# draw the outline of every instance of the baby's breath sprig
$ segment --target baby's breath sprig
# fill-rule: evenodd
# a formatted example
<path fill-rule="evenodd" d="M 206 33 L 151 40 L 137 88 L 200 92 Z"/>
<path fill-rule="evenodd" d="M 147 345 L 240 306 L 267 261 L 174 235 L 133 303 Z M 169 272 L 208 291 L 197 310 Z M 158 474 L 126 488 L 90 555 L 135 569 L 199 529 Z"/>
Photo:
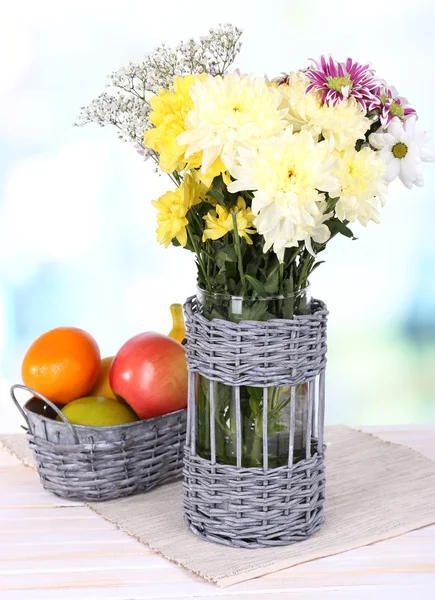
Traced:
<path fill-rule="evenodd" d="M 95 123 L 103 127 L 109 125 L 115 126 L 118 130 L 118 137 L 125 142 L 129 141 L 141 149 L 145 158 L 156 154 L 144 146 L 143 140 L 144 132 L 152 127 L 149 117 L 151 109 L 149 102 L 151 97 L 163 88 L 173 89 L 173 82 L 176 77 L 205 72 L 214 75 L 223 75 L 234 61 L 241 48 L 241 30 L 230 24 L 221 24 L 215 29 L 210 29 L 209 34 L 197 42 L 193 38 L 181 43 L 174 49 L 163 44 L 139 62 L 133 62 L 109 74 L 107 85 L 110 93 L 103 92 L 87 106 L 83 106 L 75 126 L 83 126 L 89 123 Z"/>
<path fill-rule="evenodd" d="M 150 150 L 145 147 L 143 140 L 143 132 L 150 127 L 149 117 L 150 106 L 133 95 L 128 96 L 120 94 L 113 95 L 105 92 L 92 101 L 90 105 L 82 107 L 81 112 L 74 126 L 82 126 L 88 123 L 95 123 L 102 127 L 109 125 L 115 126 L 118 131 L 118 138 L 125 142 L 131 142 L 141 147 L 144 157 L 147 158 L 150 154 Z"/>

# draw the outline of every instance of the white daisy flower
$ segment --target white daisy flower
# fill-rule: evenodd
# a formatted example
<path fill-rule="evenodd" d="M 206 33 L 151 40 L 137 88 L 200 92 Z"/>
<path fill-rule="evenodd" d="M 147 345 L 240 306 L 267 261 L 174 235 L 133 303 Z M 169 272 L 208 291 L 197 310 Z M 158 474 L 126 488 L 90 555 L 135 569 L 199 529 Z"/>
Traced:
<path fill-rule="evenodd" d="M 395 117 L 391 122 L 386 132 L 372 133 L 369 138 L 370 144 L 385 158 L 387 165 L 385 178 L 389 183 L 398 177 L 406 187 L 410 188 L 414 185 L 422 187 L 424 183 L 423 176 L 423 162 L 435 162 L 435 152 L 426 146 L 430 138 L 429 133 L 416 130 L 416 118 L 410 116 L 404 124 L 399 118 Z"/>

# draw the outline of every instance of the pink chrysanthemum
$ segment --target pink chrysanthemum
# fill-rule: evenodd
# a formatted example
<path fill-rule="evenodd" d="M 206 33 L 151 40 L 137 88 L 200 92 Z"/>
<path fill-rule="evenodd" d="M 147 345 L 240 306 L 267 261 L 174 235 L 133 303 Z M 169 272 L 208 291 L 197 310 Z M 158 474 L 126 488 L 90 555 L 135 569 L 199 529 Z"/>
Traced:
<path fill-rule="evenodd" d="M 380 109 L 380 119 L 383 129 L 386 129 L 394 117 L 397 117 L 404 121 L 406 117 L 412 114 L 416 114 L 416 110 L 409 106 L 406 98 L 399 96 L 397 90 L 393 87 L 389 88 L 385 86 L 379 86 L 376 91 L 376 95 L 378 99 L 378 103 L 369 104 L 368 111 Z"/>
<path fill-rule="evenodd" d="M 326 56 L 321 56 L 319 61 L 313 61 L 316 66 L 306 70 L 306 76 L 312 82 L 307 87 L 306 91 L 307 93 L 314 88 L 323 92 L 322 98 L 322 102 L 334 106 L 339 102 L 350 97 L 354 97 L 359 103 L 366 112 L 367 110 L 367 105 L 375 102 L 380 107 L 380 99 L 374 94 L 379 85 L 379 80 L 376 79 L 368 65 L 362 65 L 348 58 L 345 63 L 340 63 L 336 61 L 331 57 L 327 60 Z"/>

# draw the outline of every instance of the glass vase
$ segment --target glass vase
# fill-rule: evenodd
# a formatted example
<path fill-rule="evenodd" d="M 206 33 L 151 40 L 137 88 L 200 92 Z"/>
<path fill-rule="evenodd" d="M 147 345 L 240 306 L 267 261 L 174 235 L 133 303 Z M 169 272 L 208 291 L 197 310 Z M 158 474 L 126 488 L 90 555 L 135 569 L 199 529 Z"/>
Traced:
<path fill-rule="evenodd" d="M 212 393 L 214 398 L 214 430 L 216 454 L 216 463 L 236 465 L 237 448 L 236 429 L 236 388 L 207 378 L 196 373 L 195 389 L 196 409 L 196 452 L 203 458 L 210 459 L 210 398 Z M 309 388 L 308 383 L 301 383 L 292 391 L 291 386 L 271 386 L 267 388 L 267 459 L 269 468 L 287 465 L 289 461 L 290 413 L 293 409 L 295 426 L 292 463 L 305 459 L 307 439 Z M 310 289 L 308 287 L 291 295 L 262 298 L 238 297 L 198 290 L 197 295 L 199 309 L 202 315 L 209 320 L 216 318 L 237 322 L 244 320 L 265 321 L 280 318 L 291 319 L 296 315 L 307 314 L 310 310 Z M 241 422 L 242 467 L 263 467 L 263 387 L 239 386 Z"/>

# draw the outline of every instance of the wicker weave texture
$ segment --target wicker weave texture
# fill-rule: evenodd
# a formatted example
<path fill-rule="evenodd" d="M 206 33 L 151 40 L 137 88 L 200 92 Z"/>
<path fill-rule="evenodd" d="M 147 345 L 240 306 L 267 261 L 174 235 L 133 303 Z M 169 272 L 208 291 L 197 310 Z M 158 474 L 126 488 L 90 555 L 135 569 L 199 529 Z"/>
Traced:
<path fill-rule="evenodd" d="M 185 305 L 187 326 L 187 355 L 189 375 L 188 433 L 184 459 L 184 507 L 186 521 L 190 530 L 203 539 L 235 547 L 255 548 L 290 544 L 305 539 L 319 529 L 322 523 L 325 491 L 323 432 L 324 422 L 327 309 L 323 302 L 315 300 L 311 303 L 310 313 L 290 320 L 276 319 L 265 322 L 243 321 L 236 323 L 218 319 L 207 320 L 200 314 L 201 308 L 196 299 L 190 298 Z M 218 463 L 216 459 L 215 402 L 213 385 L 210 385 L 209 414 L 203 417 L 210 425 L 210 459 L 197 455 L 196 397 L 198 393 L 196 373 L 234 388 L 232 398 L 236 419 L 235 442 L 235 466 Z M 268 459 L 268 391 L 269 386 L 290 386 L 288 464 L 270 469 Z M 244 385 L 262 388 L 262 432 L 263 468 L 242 468 L 243 441 L 240 388 Z M 306 423 L 296 424 L 296 385 L 306 383 L 308 388 Z M 304 459 L 294 463 L 294 441 L 297 426 L 303 428 L 297 432 L 306 440 Z"/>
<path fill-rule="evenodd" d="M 29 417 L 29 411 L 25 408 L 20 410 L 25 417 L 28 425 L 27 439 L 35 457 L 36 466 L 43 486 L 48 490 L 63 498 L 90 501 L 102 501 L 126 496 L 151 489 L 161 483 L 182 476 L 183 451 L 186 435 L 186 410 L 181 410 L 151 419 L 113 427 L 83 427 L 55 421 L 34 413 Z M 14 386 L 11 393 L 15 403 L 14 388 L 23 386 Z M 103 434 L 106 439 L 101 440 Z"/>
<path fill-rule="evenodd" d="M 323 521 L 323 510 L 325 494 L 325 480 L 323 454 L 315 454 L 310 458 L 302 461 L 290 468 L 286 467 L 264 470 L 259 468 L 241 469 L 226 465 L 213 465 L 207 460 L 190 454 L 190 450 L 186 447 L 185 454 L 184 481 L 184 501 L 185 515 L 189 528 L 198 536 L 209 541 L 236 547 L 253 548 L 290 544 L 304 539 L 319 529 Z"/>
<path fill-rule="evenodd" d="M 326 326 L 328 312 L 323 302 L 315 299 L 312 303 L 312 314 L 296 316 L 292 320 L 282 319 L 273 319 L 265 322 L 251 321 L 243 321 L 235 323 L 221 319 L 208 320 L 201 315 L 197 299 L 193 296 L 185 303 L 186 322 L 187 358 L 189 369 L 211 379 L 233 386 L 241 385 L 258 386 L 275 386 L 294 385 L 307 382 L 315 378 L 326 367 Z"/>

